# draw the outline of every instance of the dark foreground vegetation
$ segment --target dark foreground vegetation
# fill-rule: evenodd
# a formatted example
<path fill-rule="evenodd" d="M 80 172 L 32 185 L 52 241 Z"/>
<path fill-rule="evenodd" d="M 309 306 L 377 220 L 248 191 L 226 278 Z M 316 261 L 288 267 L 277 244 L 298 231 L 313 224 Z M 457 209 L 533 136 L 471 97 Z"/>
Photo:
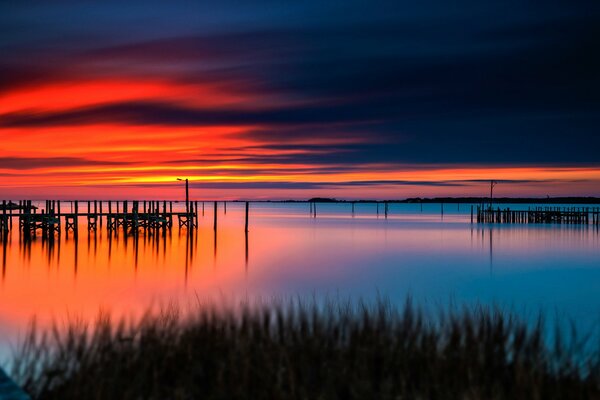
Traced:
<path fill-rule="evenodd" d="M 407 399 L 600 399 L 600 366 L 598 354 L 577 355 L 577 345 L 557 338 L 552 346 L 546 346 L 541 321 L 533 326 L 498 310 L 482 308 L 440 313 L 430 318 L 409 304 L 400 310 L 382 301 L 369 305 L 338 302 L 319 306 L 296 301 L 222 309 L 201 306 L 199 311 L 185 315 L 175 306 L 148 315 L 136 323 L 114 322 L 105 314 L 92 326 L 74 323 L 67 329 L 57 329 L 44 335 L 33 330 L 16 354 L 12 375 L 34 398 L 47 399 Z"/>

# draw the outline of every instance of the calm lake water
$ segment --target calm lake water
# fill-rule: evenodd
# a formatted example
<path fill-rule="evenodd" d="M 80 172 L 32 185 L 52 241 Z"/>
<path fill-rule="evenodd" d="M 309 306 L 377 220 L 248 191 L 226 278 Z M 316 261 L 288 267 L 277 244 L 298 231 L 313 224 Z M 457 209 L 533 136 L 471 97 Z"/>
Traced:
<path fill-rule="evenodd" d="M 252 203 L 250 213 L 250 229 L 247 242 L 244 230 L 244 204 L 228 202 L 226 215 L 221 202 L 218 211 L 218 233 L 214 235 L 212 205 L 207 202 L 205 215 L 200 217 L 199 228 L 193 236 L 176 228 L 165 235 L 149 235 L 109 237 L 106 227 L 88 235 L 85 220 L 81 219 L 78 239 L 63 234 L 52 246 L 40 237 L 28 243 L 21 242 L 15 219 L 15 228 L 1 247 L 0 312 L 0 347 L 17 340 L 33 316 L 43 325 L 54 319 L 61 321 L 74 317 L 94 318 L 101 308 L 119 315 L 137 315 L 151 305 L 168 301 L 191 302 L 200 299 L 247 298 L 278 296 L 334 296 L 371 299 L 381 295 L 401 304 L 409 294 L 420 304 L 436 306 L 449 304 L 498 304 L 532 318 L 539 310 L 573 320 L 581 330 L 598 332 L 600 321 L 600 235 L 596 227 L 557 225 L 495 225 L 470 223 L 470 205 L 445 205 L 443 215 L 439 204 L 390 204 L 388 219 L 383 218 L 383 205 L 378 218 L 375 204 L 356 204 L 353 217 L 350 204 L 318 204 L 316 219 L 310 216 L 308 204 Z M 528 205 L 508 205 L 513 209 L 527 209 Z"/>

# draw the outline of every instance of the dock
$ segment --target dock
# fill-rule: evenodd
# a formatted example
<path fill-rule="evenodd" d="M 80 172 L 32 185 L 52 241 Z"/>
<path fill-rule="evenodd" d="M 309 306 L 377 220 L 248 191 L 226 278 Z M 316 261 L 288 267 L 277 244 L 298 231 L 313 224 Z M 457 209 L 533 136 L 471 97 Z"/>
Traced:
<path fill-rule="evenodd" d="M 484 223 L 507 224 L 513 223 L 526 224 L 561 224 L 600 225 L 600 207 L 541 207 L 529 208 L 526 210 L 512 210 L 509 208 L 497 208 L 478 206 L 476 218 L 478 223 Z"/>
<path fill-rule="evenodd" d="M 26 235 L 35 235 L 40 232 L 45 235 L 53 235 L 62 231 L 78 233 L 80 220 L 86 221 L 88 231 L 96 231 L 105 224 L 108 231 L 115 231 L 120 228 L 126 233 L 136 234 L 139 230 L 155 231 L 171 229 L 176 221 L 179 228 L 195 229 L 198 225 L 198 201 L 186 203 L 186 211 L 181 212 L 173 211 L 173 201 L 63 201 L 62 205 L 68 204 L 69 212 L 65 212 L 59 200 L 45 200 L 45 207 L 37 207 L 33 205 L 31 200 L 24 200 L 17 203 L 2 201 L 0 205 L 0 233 L 7 232 L 13 228 L 14 220 L 18 221 L 19 230 Z"/>

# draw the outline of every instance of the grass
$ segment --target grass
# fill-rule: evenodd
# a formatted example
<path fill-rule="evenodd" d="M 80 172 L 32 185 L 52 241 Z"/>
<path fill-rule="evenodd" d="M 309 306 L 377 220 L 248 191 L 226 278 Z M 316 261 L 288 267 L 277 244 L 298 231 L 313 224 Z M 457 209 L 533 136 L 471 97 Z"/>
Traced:
<path fill-rule="evenodd" d="M 150 313 L 136 322 L 115 321 L 104 313 L 91 325 L 73 322 L 66 328 L 39 333 L 34 326 L 15 354 L 11 376 L 35 399 L 418 399 L 600 399 L 600 358 L 597 354 L 577 355 L 576 341 L 557 338 L 552 346 L 547 345 L 541 318 L 534 326 L 497 309 L 480 307 L 428 314 L 418 310 L 409 302 L 399 309 L 382 300 L 373 303 L 331 302 L 321 304 L 297 300 L 223 308 L 205 305 L 190 314 L 173 305 Z"/>

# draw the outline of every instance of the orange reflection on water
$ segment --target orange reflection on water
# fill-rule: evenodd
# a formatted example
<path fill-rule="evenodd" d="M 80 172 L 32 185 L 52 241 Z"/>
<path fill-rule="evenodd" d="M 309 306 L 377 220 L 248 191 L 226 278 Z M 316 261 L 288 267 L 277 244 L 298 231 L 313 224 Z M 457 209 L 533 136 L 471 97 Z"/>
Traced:
<path fill-rule="evenodd" d="M 185 229 L 156 234 L 123 235 L 109 236 L 104 225 L 97 233 L 88 234 L 83 219 L 78 239 L 63 234 L 52 242 L 38 237 L 30 242 L 21 241 L 16 227 L 1 245 L 0 316 L 0 340 L 23 330 L 34 314 L 44 326 L 54 318 L 62 321 L 70 315 L 92 320 L 102 308 L 120 316 L 139 315 L 151 305 L 175 300 L 182 304 L 194 304 L 198 299 L 245 298 L 323 294 L 369 296 L 379 293 L 400 301 L 409 293 L 446 300 L 451 297 L 469 299 L 477 292 L 477 300 L 486 301 L 498 297 L 525 304 L 538 301 L 562 303 L 577 293 L 577 312 L 588 313 L 600 307 L 594 288 L 599 270 L 596 261 L 600 251 L 600 236 L 594 228 L 527 226 L 482 226 L 468 224 L 470 207 L 447 206 L 442 216 L 440 204 L 427 204 L 423 213 L 416 204 L 392 205 L 388 219 L 377 215 L 375 204 L 357 204 L 355 216 L 351 214 L 350 204 L 318 206 L 318 218 L 311 218 L 307 204 L 289 205 L 252 204 L 250 216 L 250 233 L 245 236 L 243 204 L 229 203 L 227 214 L 219 203 L 217 235 L 213 230 L 212 204 L 199 219 L 199 229 L 191 236 Z M 559 281 L 562 286 L 535 286 L 556 271 L 568 271 Z M 515 282 L 526 287 L 524 291 L 515 290 Z"/>

